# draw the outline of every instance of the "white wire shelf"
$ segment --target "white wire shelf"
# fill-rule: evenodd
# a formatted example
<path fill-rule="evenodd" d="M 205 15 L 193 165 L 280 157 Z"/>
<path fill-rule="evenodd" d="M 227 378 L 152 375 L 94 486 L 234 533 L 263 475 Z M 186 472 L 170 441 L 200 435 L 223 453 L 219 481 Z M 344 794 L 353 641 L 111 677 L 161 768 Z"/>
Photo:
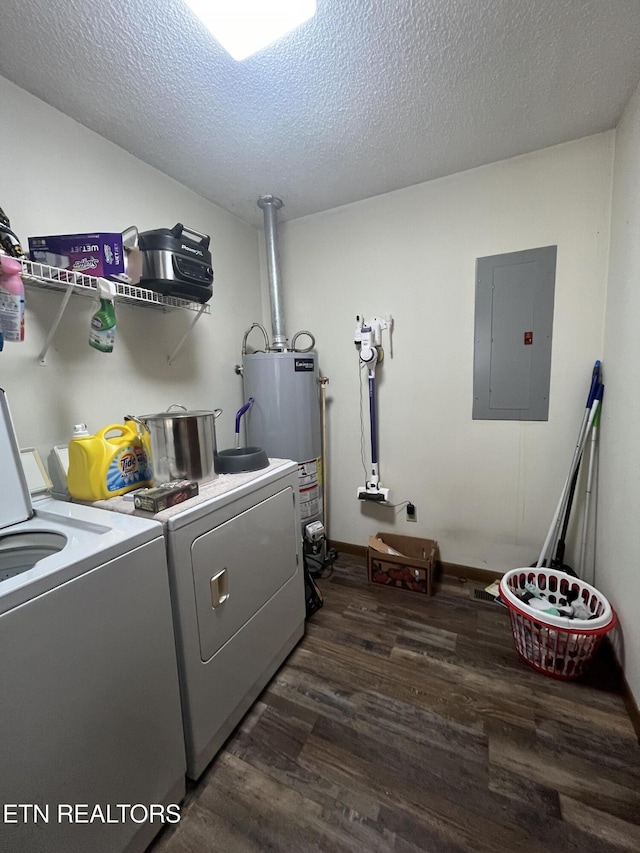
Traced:
<path fill-rule="evenodd" d="M 64 297 L 38 358 L 40 365 L 46 364 L 46 354 L 55 335 L 72 294 L 95 297 L 98 291 L 98 278 L 81 273 L 50 266 L 21 258 L 22 269 L 21 276 L 26 284 L 53 291 L 64 292 Z M 211 313 L 209 305 L 160 294 L 153 291 L 130 284 L 115 282 L 116 296 L 117 301 L 141 307 L 147 307 L 165 310 L 187 310 L 195 313 L 186 331 L 168 359 L 169 365 L 173 364 L 177 355 L 200 317 Z"/>
<path fill-rule="evenodd" d="M 48 290 L 66 291 L 71 287 L 76 294 L 95 297 L 98 288 L 98 278 L 78 272 L 58 268 L 20 258 L 23 269 L 21 276 L 25 282 Z M 134 285 L 117 282 L 115 284 L 117 300 L 126 303 L 161 309 L 178 309 L 194 311 L 200 314 L 210 314 L 210 305 L 203 304 L 165 295 Z"/>

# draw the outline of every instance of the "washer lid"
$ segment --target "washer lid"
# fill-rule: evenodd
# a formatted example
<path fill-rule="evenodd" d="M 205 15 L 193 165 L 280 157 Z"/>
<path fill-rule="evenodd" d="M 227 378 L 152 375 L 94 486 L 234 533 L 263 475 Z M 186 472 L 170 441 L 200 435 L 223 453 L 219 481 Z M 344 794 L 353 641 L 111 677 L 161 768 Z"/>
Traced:
<path fill-rule="evenodd" d="M 22 465 L 10 412 L 4 390 L 0 388 L 0 529 L 28 519 L 32 516 L 33 512 L 30 495 Z"/>

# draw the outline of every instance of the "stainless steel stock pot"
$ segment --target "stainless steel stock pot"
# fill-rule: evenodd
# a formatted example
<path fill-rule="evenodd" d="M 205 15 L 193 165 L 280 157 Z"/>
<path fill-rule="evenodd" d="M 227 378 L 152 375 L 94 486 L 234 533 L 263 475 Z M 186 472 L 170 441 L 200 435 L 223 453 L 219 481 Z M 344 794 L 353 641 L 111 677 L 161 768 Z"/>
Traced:
<path fill-rule="evenodd" d="M 181 479 L 195 480 L 200 482 L 213 479 L 217 476 L 214 466 L 214 459 L 217 450 L 216 443 L 215 422 L 218 416 L 222 413 L 222 409 L 190 411 L 178 404 L 172 404 L 166 411 L 156 414 L 137 416 L 127 416 L 125 420 L 134 420 L 149 431 L 154 482 L 158 484 Z"/>

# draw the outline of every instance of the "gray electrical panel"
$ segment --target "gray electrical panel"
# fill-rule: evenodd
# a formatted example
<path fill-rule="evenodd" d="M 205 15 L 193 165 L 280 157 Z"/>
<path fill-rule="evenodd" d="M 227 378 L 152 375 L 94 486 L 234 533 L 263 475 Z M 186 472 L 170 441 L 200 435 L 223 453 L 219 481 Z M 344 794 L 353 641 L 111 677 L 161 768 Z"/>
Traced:
<path fill-rule="evenodd" d="M 557 246 L 549 246 L 477 259 L 476 274 L 473 419 L 527 420 L 548 420 L 550 369 Z"/>

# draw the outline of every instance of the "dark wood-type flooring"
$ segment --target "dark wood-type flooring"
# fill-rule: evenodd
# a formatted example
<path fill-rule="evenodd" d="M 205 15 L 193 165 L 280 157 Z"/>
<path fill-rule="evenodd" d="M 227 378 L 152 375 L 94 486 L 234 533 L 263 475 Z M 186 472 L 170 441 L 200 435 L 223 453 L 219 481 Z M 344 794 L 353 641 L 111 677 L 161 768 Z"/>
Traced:
<path fill-rule="evenodd" d="M 332 576 L 320 582 L 326 603 L 307 623 L 306 635 L 186 799 L 180 824 L 164 830 L 151 849 L 154 853 L 212 853 L 384 851 L 446 853 L 481 851 L 488 853 L 640 851 L 640 748 L 613 676 L 613 669 L 605 647 L 582 683 L 557 681 L 538 673 L 519 660 L 513 647 L 507 612 L 498 605 L 475 599 L 473 591 L 483 584 L 446 577 L 438 582 L 432 599 L 367 585 L 365 568 L 354 558 L 344 557 L 336 565 Z"/>

